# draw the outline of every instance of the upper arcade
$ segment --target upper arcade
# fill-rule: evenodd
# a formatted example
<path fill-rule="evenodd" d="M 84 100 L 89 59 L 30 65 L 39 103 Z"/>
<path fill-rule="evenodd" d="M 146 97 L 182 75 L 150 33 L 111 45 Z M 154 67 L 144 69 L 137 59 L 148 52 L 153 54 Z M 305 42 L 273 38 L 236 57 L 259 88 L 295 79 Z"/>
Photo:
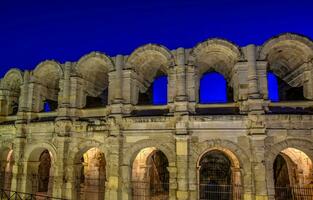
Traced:
<path fill-rule="evenodd" d="M 100 52 L 92 52 L 82 57 L 76 62 L 61 63 L 51 60 L 41 62 L 32 71 L 23 71 L 19 69 L 10 69 L 1 80 L 0 87 L 0 116 L 14 116 L 20 113 L 39 113 L 45 111 L 56 111 L 59 117 L 84 115 L 79 110 L 86 108 L 99 108 L 112 107 L 104 113 L 135 113 L 140 114 L 144 109 L 161 110 L 168 112 L 184 112 L 204 114 L 227 114 L 245 113 L 255 110 L 262 110 L 269 113 L 296 112 L 310 113 L 309 107 L 313 98 L 313 42 L 305 36 L 287 33 L 272 37 L 261 46 L 249 45 L 245 47 L 240 47 L 224 39 L 213 38 L 200 43 L 191 49 L 178 48 L 172 51 L 163 46 L 154 44 L 143 45 L 127 56 L 119 55 L 112 57 Z M 221 96 L 216 94 L 221 92 Z"/>

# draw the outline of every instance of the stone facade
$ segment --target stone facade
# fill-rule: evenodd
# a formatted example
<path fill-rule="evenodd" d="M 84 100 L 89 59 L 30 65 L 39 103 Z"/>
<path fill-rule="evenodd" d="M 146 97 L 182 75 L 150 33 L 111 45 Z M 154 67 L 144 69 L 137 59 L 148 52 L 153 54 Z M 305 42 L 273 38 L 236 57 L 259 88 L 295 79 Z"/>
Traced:
<path fill-rule="evenodd" d="M 9 70 L 1 80 L 0 97 L 0 137 L 1 179 L 0 186 L 14 191 L 36 193 L 40 184 L 42 166 L 50 166 L 44 174 L 49 175 L 47 195 L 69 199 L 89 199 L 83 194 L 84 188 L 88 187 L 86 173 L 100 178 L 96 183 L 103 181 L 100 185 L 101 194 L 91 199 L 129 200 L 133 199 L 135 180 L 145 180 L 143 173 L 134 178 L 135 174 L 140 172 L 152 174 L 151 169 L 154 165 L 155 158 L 150 156 L 150 152 L 161 152 L 168 160 L 161 165 L 166 165 L 167 174 L 163 175 L 168 182 L 167 191 L 169 200 L 200 199 L 201 164 L 200 159 L 210 151 L 221 151 L 230 161 L 232 182 L 241 186 L 242 191 L 239 199 L 252 200 L 275 199 L 274 161 L 278 155 L 285 156 L 289 171 L 296 171 L 294 184 L 306 187 L 312 185 L 313 133 L 313 118 L 311 110 L 313 105 L 313 42 L 305 37 L 288 33 L 271 38 L 261 46 L 251 45 L 241 47 L 222 39 L 209 39 L 198 44 L 192 49 L 179 48 L 175 50 L 169 50 L 161 45 L 149 44 L 139 47 L 128 56 L 119 55 L 111 57 L 99 52 L 93 52 L 84 56 L 76 62 L 67 62 L 62 64 L 52 60 L 44 61 L 31 71 Z M 233 90 L 233 102 L 221 104 L 199 104 L 200 77 L 209 70 L 214 70 L 223 75 Z M 302 87 L 305 101 L 291 101 L 271 102 L 268 97 L 267 73 L 270 70 L 291 87 Z M 168 105 L 139 105 L 139 94 L 147 91 L 159 71 L 168 76 Z M 45 102 L 49 102 L 57 108 L 50 112 L 42 112 Z M 150 147 L 141 157 L 150 161 L 134 161 L 140 151 Z M 106 102 L 106 106 L 94 107 L 92 102 L 96 102 L 97 98 Z M 289 112 L 276 112 L 275 108 L 283 110 L 288 108 Z M 93 155 L 85 154 L 89 150 L 97 152 Z M 89 160 L 95 160 L 92 165 L 84 164 Z M 231 109 L 231 113 L 220 112 Z M 51 158 L 42 158 L 47 156 L 48 151 Z M 155 165 L 156 171 L 160 166 Z"/>

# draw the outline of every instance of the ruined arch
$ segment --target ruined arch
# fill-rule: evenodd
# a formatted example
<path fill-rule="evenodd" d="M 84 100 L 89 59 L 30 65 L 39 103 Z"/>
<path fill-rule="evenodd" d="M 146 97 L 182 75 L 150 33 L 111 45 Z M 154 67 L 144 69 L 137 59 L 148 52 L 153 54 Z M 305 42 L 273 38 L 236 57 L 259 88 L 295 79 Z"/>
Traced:
<path fill-rule="evenodd" d="M 12 146 L 0 146 L 0 188 L 2 188 L 6 190 L 11 190 L 11 184 L 13 173 L 12 175 L 12 170 L 14 162 L 14 156 Z M 9 192 L 8 193 L 9 195 Z"/>
<path fill-rule="evenodd" d="M 19 98 L 21 93 L 20 88 L 23 83 L 23 74 L 21 70 L 14 68 L 8 71 L 5 75 L 1 82 L 1 92 L 4 97 L 1 103 L 1 110 L 4 115 L 16 114 L 18 110 Z"/>
<path fill-rule="evenodd" d="M 151 86 L 155 78 L 161 76 L 166 76 L 169 81 L 167 82 L 171 82 L 169 74 L 170 74 L 171 67 L 174 63 L 174 57 L 172 53 L 165 47 L 160 45 L 152 44 L 148 44 L 138 48 L 132 52 L 130 56 L 127 58 L 125 67 L 132 70 L 133 73 L 136 80 L 135 93 L 133 94 L 137 96 L 132 97 L 134 104 L 140 103 L 145 104 L 150 104 L 152 100 L 152 90 Z"/>
<path fill-rule="evenodd" d="M 73 181 L 73 186 L 72 191 L 71 198 L 83 200 L 84 199 L 104 199 L 105 193 L 105 184 L 107 180 L 107 168 L 109 167 L 107 164 L 106 156 L 108 152 L 100 143 L 88 141 L 80 144 L 79 148 L 75 148 L 69 152 L 69 157 L 67 165 L 66 177 Z"/>
<path fill-rule="evenodd" d="M 313 155 L 312 146 L 313 142 L 309 140 L 303 139 L 296 139 L 291 138 L 274 144 L 268 144 L 265 154 L 266 174 L 268 192 L 270 196 L 274 196 L 275 194 L 275 183 L 273 173 L 274 175 L 274 170 L 273 168 L 275 160 L 276 159 L 278 155 L 282 155 L 283 157 L 288 156 L 289 161 L 293 162 L 292 161 L 292 155 L 290 158 L 290 154 L 286 153 L 285 149 L 291 148 L 296 149 L 304 153 L 312 162 Z"/>
<path fill-rule="evenodd" d="M 241 59 L 242 55 L 240 49 L 234 44 L 226 40 L 216 38 L 214 39 L 209 39 L 203 42 L 196 45 L 191 51 L 189 55 L 189 63 L 195 66 L 196 72 L 195 76 L 196 94 L 196 98 L 199 99 L 200 81 L 204 75 L 206 75 L 211 72 L 216 72 L 220 74 L 225 78 L 227 87 L 227 93 L 229 97 L 228 99 L 232 101 L 233 97 L 232 76 L 233 76 L 232 71 L 236 63 Z"/>
<path fill-rule="evenodd" d="M 132 69 L 147 81 L 151 83 L 156 74 L 159 70 L 166 74 L 167 74 L 170 67 L 171 66 L 172 66 L 174 61 L 172 53 L 165 47 L 160 45 L 152 44 L 148 44 L 143 46 L 142 46 L 133 51 L 126 61 L 127 62 L 127 66 Z"/>
<path fill-rule="evenodd" d="M 53 144 L 45 143 L 39 143 L 32 145 L 25 148 L 24 161 L 26 161 L 26 165 L 24 169 L 24 173 L 26 176 L 26 180 L 25 191 L 29 193 L 51 196 L 53 191 L 53 179 L 54 173 L 56 169 L 56 159 L 57 161 L 56 152 L 56 148 Z"/>
<path fill-rule="evenodd" d="M 268 61 L 268 70 L 271 70 L 276 75 L 290 86 L 293 87 L 301 87 L 303 84 L 303 73 L 306 66 L 302 65 L 312 60 L 313 56 L 313 43 L 310 39 L 300 35 L 296 34 L 289 33 L 285 33 L 274 37 L 265 42 L 262 46 L 259 51 L 259 59 Z"/>
<path fill-rule="evenodd" d="M 153 147 L 163 152 L 167 158 L 169 163 L 169 166 L 175 166 L 176 159 L 175 152 L 175 145 L 171 143 L 171 144 L 162 143 L 154 140 L 148 139 L 144 139 L 146 140 L 141 140 L 136 142 L 129 147 L 130 148 L 125 149 L 125 155 L 123 160 L 123 164 L 126 165 L 131 166 L 137 155 L 142 149 L 149 147 Z"/>
<path fill-rule="evenodd" d="M 168 160 L 165 154 L 161 151 L 154 147 L 146 147 L 148 148 L 141 149 L 136 156 L 132 164 L 131 180 L 132 190 L 132 195 L 133 199 L 143 199 L 148 198 L 152 199 L 167 198 L 169 195 L 169 181 Z"/>
<path fill-rule="evenodd" d="M 19 94 L 20 92 L 20 87 L 23 83 L 23 72 L 20 70 L 16 68 L 12 68 L 14 69 L 10 69 L 5 75 L 2 81 L 2 87 L 6 89 L 11 90 L 11 91 Z"/>
<path fill-rule="evenodd" d="M 36 78 L 36 81 L 49 89 L 59 90 L 59 81 L 63 76 L 63 70 L 58 62 L 53 60 L 46 60 L 37 65 L 33 72 L 33 76 Z"/>
<path fill-rule="evenodd" d="M 92 52 L 84 56 L 77 62 L 76 69 L 77 74 L 82 77 L 85 82 L 86 86 L 85 91 L 87 96 L 96 97 L 100 96 L 103 92 L 108 87 L 109 81 L 109 72 L 113 71 L 115 68 L 112 60 L 106 55 L 102 53 L 98 52 Z"/>
<path fill-rule="evenodd" d="M 199 161 L 203 155 L 210 151 L 216 150 L 222 152 L 229 157 L 229 159 L 231 162 L 234 170 L 233 174 L 237 176 L 235 184 L 242 185 L 237 188 L 241 188 L 241 186 L 244 193 L 252 193 L 253 183 L 251 177 L 252 174 L 251 170 L 249 154 L 238 145 L 235 143 L 227 140 L 213 139 L 214 140 L 209 140 L 201 142 L 197 144 L 192 144 L 190 162 L 191 164 L 189 170 L 189 178 L 194 184 L 198 183 L 199 177 L 198 172 L 199 168 Z M 197 184 L 193 186 L 197 189 Z M 194 196 L 193 198 L 198 198 L 198 196 Z M 199 190 L 198 193 L 199 196 Z"/>
<path fill-rule="evenodd" d="M 214 70 L 224 75 L 227 80 L 231 80 L 231 73 L 234 66 L 241 57 L 242 56 L 239 48 L 234 44 L 226 40 L 215 38 L 217 39 L 209 39 L 205 41 L 198 44 L 191 50 L 189 59 L 191 63 L 196 66 L 198 70 L 198 74 L 201 75 L 209 70 Z"/>
<path fill-rule="evenodd" d="M 38 112 L 43 111 L 46 103 L 48 107 L 49 106 L 51 111 L 56 110 L 58 107 L 58 102 L 60 87 L 59 82 L 60 84 L 60 79 L 64 78 L 63 77 L 63 70 L 60 64 L 57 62 L 53 60 L 47 60 L 43 62 L 42 62 L 38 65 L 36 67 L 33 71 L 32 82 L 36 83 L 33 88 L 36 92 L 36 99 L 35 110 Z M 39 92 L 36 91 L 38 90 Z"/>

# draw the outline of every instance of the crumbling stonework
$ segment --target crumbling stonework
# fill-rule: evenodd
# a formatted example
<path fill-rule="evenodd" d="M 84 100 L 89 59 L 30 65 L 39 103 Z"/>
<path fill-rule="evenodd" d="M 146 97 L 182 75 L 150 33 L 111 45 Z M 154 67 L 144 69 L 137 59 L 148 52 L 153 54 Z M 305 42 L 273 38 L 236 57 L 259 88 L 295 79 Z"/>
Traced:
<path fill-rule="evenodd" d="M 111 57 L 99 52 L 93 52 L 84 56 L 76 62 L 59 63 L 52 60 L 42 62 L 32 71 L 13 69 L 9 70 L 1 80 L 0 87 L 0 186 L 16 191 L 32 193 L 43 192 L 51 196 L 69 199 L 91 199 L 82 193 L 88 186 L 88 176 L 92 176 L 93 183 L 99 183 L 102 188 L 94 187 L 95 191 L 102 191 L 96 198 L 113 200 L 144 199 L 134 197 L 136 181 L 143 181 L 150 185 L 146 188 L 157 188 L 152 182 L 167 181 L 158 186 L 170 200 L 200 199 L 201 182 L 203 173 L 212 182 L 213 173 L 206 173 L 201 166 L 210 169 L 215 168 L 209 164 L 216 163 L 217 167 L 221 168 L 215 159 L 222 158 L 229 166 L 223 173 L 228 173 L 223 184 L 240 187 L 240 197 L 233 196 L 229 199 L 262 200 L 274 199 L 276 182 L 274 175 L 276 167 L 285 165 L 283 173 L 289 172 L 291 186 L 312 187 L 313 131 L 312 101 L 313 97 L 313 42 L 305 37 L 288 33 L 271 38 L 261 46 L 250 45 L 241 47 L 222 39 L 209 39 L 190 49 L 179 48 L 175 50 L 169 50 L 162 45 L 149 44 L 139 47 L 130 56 L 119 55 Z M 212 69 L 223 75 L 233 90 L 233 102 L 220 104 L 199 104 L 199 90 L 201 75 Z M 267 71 L 272 71 L 291 88 L 300 87 L 305 99 L 301 101 L 291 101 L 271 102 L 268 97 Z M 168 75 L 168 105 L 140 105 L 139 93 L 146 93 L 158 73 Z M 51 111 L 43 112 L 44 104 L 49 102 L 57 107 Z M 36 178 L 42 171 L 46 176 L 40 185 Z M 153 157 L 158 150 L 166 159 Z M 169 177 L 163 178 L 155 177 L 161 172 Z M 151 148 L 141 155 L 137 155 L 145 148 Z M 43 152 L 47 162 L 41 163 Z M 50 167 L 47 172 L 41 168 L 46 165 Z M 162 163 L 162 170 L 153 162 Z M 207 161 L 202 161 L 205 155 L 210 155 Z M 154 173 L 153 178 L 146 176 L 150 173 Z M 231 113 L 220 112 L 231 109 Z M 286 161 L 276 161 L 277 157 Z M 96 153 L 87 153 L 89 149 Z"/>

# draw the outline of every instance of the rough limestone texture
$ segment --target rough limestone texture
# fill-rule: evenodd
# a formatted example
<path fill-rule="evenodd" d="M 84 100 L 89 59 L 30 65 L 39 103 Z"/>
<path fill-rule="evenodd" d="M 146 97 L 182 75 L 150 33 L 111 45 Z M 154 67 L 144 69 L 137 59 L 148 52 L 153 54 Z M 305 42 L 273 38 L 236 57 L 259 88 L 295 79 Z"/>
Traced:
<path fill-rule="evenodd" d="M 67 199 L 84 199 L 81 193 L 82 183 L 88 180 L 82 178 L 82 170 L 84 154 L 91 149 L 96 148 L 104 154 L 105 171 L 103 188 L 96 189 L 104 192 L 100 197 L 109 200 L 129 200 L 133 198 L 132 167 L 135 159 L 141 150 L 150 147 L 163 153 L 167 157 L 168 185 L 168 199 L 173 200 L 200 199 L 199 172 L 199 161 L 204 154 L 213 150 L 222 152 L 231 160 L 232 181 L 241 186 L 241 197 L 233 199 L 258 200 L 274 199 L 275 190 L 273 165 L 276 157 L 285 150 L 291 148 L 299 150 L 312 160 L 313 156 L 313 117 L 309 111 L 313 105 L 313 42 L 302 36 L 287 33 L 269 39 L 261 46 L 251 45 L 241 47 L 222 39 L 209 39 L 198 44 L 192 49 L 179 48 L 175 50 L 169 50 L 162 45 L 149 44 L 139 47 L 129 55 L 108 56 L 100 52 L 93 52 L 84 56 L 76 62 L 61 63 L 51 60 L 41 62 L 34 70 L 24 71 L 17 69 L 10 69 L 0 81 L 0 161 L 1 177 L 0 186 L 19 192 L 38 193 L 39 170 L 42 153 L 48 151 L 51 158 L 51 165 L 49 169 L 48 191 L 43 192 L 48 195 Z M 199 87 L 202 74 L 212 70 L 218 72 L 224 76 L 233 91 L 233 102 L 221 104 L 199 104 Z M 271 102 L 268 97 L 267 78 L 267 71 L 271 71 L 291 87 L 301 87 L 305 100 L 296 102 L 292 101 Z M 168 103 L 164 105 L 140 105 L 140 96 L 148 91 L 155 77 L 160 73 L 168 76 Z M 272 112 L 272 107 L 289 108 L 295 112 L 289 113 L 280 113 Z M 43 112 L 45 102 L 50 102 L 51 112 Z M 304 170 L 306 174 L 312 175 L 312 167 Z M 229 109 L 237 111 L 229 113 L 221 112 Z M 150 167 L 143 163 L 142 167 Z"/>

